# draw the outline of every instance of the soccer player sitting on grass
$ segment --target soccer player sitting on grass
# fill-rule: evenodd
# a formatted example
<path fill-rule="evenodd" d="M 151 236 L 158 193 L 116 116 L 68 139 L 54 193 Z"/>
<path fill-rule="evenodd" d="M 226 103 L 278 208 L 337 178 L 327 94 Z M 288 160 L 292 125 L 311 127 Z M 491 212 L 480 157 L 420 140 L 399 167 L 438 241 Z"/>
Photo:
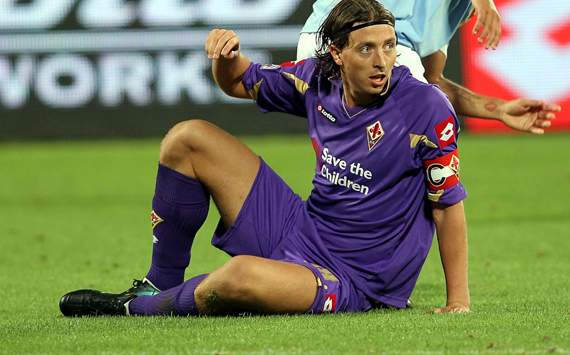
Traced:
<path fill-rule="evenodd" d="M 255 100 L 262 111 L 278 111 L 306 117 L 317 160 L 312 194 L 303 202 L 268 165 L 234 137 L 209 122 L 194 120 L 179 123 L 167 134 L 162 143 L 151 219 L 154 236 L 152 264 L 145 278 L 123 293 L 113 294 L 92 290 L 79 290 L 64 295 L 59 304 L 64 315 L 181 315 L 258 313 L 265 314 L 341 312 L 358 312 L 380 307 L 405 308 L 426 258 L 436 230 L 447 287 L 447 303 L 436 312 L 464 312 L 470 309 L 467 270 L 467 237 L 463 203 L 466 193 L 458 178 L 459 158 L 457 147 L 458 121 L 450 103 L 438 88 L 414 79 L 405 66 L 395 67 L 396 41 L 393 15 L 375 0 L 343 0 L 332 10 L 320 32 L 321 40 L 331 45 L 316 58 L 289 65 L 273 66 L 255 64 L 239 52 L 240 42 L 234 31 L 217 29 L 210 32 L 204 46 L 213 63 L 213 75 L 219 86 L 230 96 Z M 219 269 L 183 282 L 184 271 L 189 264 L 192 240 L 207 216 L 210 195 L 220 211 L 221 219 L 211 243 L 233 257 Z"/>

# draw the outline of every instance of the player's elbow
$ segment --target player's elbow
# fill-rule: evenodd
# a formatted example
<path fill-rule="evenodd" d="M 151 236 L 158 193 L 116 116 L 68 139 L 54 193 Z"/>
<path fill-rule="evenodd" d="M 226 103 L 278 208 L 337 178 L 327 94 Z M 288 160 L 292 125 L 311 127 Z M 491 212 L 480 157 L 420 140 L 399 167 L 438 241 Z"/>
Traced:
<path fill-rule="evenodd" d="M 235 98 L 250 99 L 252 98 L 249 92 L 245 88 L 241 81 L 231 82 L 216 81 L 220 89 L 227 95 Z"/>
<path fill-rule="evenodd" d="M 443 75 L 439 74 L 426 72 L 424 75 L 424 76 L 428 83 L 440 86 L 444 79 Z"/>
<path fill-rule="evenodd" d="M 435 224 L 438 225 L 439 225 L 444 218 L 444 210 L 443 206 L 433 205 L 432 212 L 433 219 Z"/>
<path fill-rule="evenodd" d="M 463 216 L 463 222 L 464 220 L 464 213 L 463 200 L 457 203 L 452 205 L 444 205 L 436 203 L 432 203 L 432 213 L 433 219 L 436 225 L 439 225 L 445 222 L 443 221 L 450 216 Z"/>

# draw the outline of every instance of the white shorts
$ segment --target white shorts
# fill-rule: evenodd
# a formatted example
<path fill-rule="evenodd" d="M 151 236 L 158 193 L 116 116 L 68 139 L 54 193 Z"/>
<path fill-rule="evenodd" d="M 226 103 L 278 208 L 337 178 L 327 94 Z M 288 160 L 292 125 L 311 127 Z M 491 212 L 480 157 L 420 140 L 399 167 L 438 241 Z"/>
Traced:
<path fill-rule="evenodd" d="M 403 65 L 409 68 L 413 76 L 417 79 L 423 82 L 427 82 L 424 76 L 425 71 L 421 61 L 421 59 L 417 53 L 408 47 L 401 45 L 397 45 L 397 53 L 396 66 Z M 316 33 L 301 33 L 299 38 L 297 50 L 297 61 L 311 57 L 314 57 L 317 47 L 317 42 Z"/>

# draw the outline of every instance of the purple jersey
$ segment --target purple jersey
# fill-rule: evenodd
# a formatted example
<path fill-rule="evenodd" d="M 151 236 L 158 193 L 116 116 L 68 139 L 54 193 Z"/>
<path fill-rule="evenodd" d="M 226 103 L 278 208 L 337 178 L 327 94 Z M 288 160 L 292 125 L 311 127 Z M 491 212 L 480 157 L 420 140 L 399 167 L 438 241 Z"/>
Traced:
<path fill-rule="evenodd" d="M 306 203 L 306 208 L 313 220 L 320 237 L 319 245 L 324 246 L 334 260 L 366 296 L 373 300 L 397 307 L 405 307 L 429 250 L 434 232 L 431 201 L 444 205 L 455 205 L 467 196 L 458 179 L 459 159 L 457 148 L 458 120 L 450 104 L 438 87 L 423 83 L 413 78 L 407 68 L 402 66 L 393 69 L 388 92 L 375 104 L 366 108 L 346 108 L 342 102 L 343 89 L 341 80 L 329 80 L 319 75 L 316 58 L 289 66 L 264 66 L 253 63 L 244 74 L 243 82 L 263 111 L 279 111 L 307 117 L 310 136 L 317 156 L 317 166 L 311 194 Z"/>

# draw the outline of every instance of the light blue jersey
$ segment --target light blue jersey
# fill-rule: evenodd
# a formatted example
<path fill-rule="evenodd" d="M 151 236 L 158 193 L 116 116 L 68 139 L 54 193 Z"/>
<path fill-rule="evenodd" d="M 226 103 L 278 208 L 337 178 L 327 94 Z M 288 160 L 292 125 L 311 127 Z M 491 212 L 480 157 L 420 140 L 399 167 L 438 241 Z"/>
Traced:
<path fill-rule="evenodd" d="M 382 0 L 378 1 L 392 12 L 396 19 L 396 31 L 399 43 L 413 49 L 422 57 L 433 53 L 447 45 L 462 22 L 468 18 L 472 8 L 470 0 Z M 301 32 L 306 33 L 318 32 L 319 27 L 324 21 L 332 9 L 341 0 L 317 0 L 313 5 L 313 12 L 307 20 Z"/>

